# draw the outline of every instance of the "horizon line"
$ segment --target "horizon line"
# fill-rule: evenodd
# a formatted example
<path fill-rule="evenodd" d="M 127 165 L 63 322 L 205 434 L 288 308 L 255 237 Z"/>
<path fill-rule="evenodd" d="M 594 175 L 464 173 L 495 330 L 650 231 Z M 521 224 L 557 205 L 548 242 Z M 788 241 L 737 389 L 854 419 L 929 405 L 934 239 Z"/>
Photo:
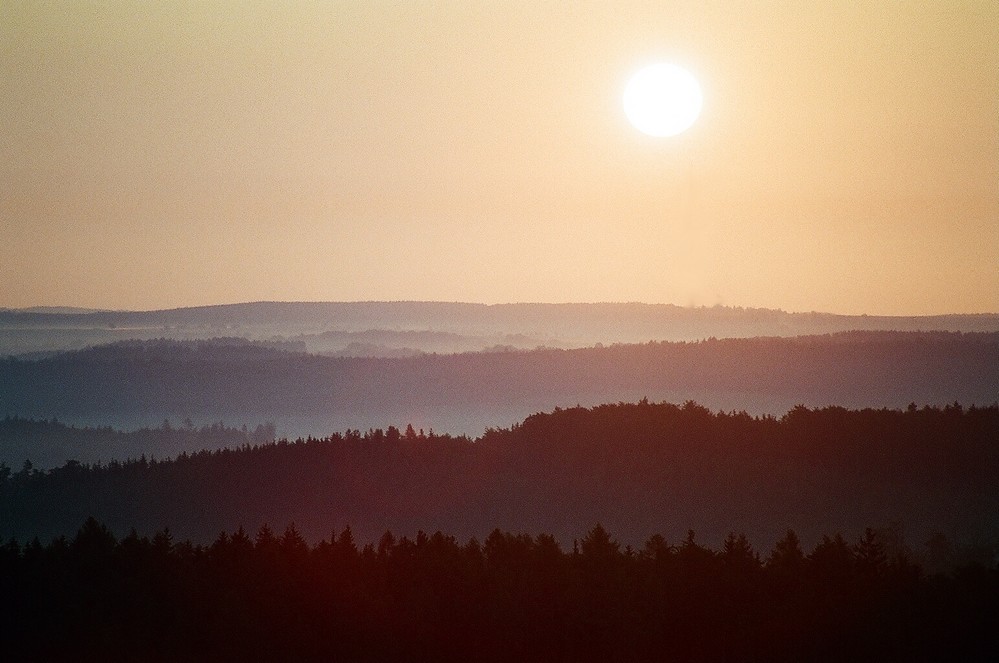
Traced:
<path fill-rule="evenodd" d="M 838 317 L 911 318 L 934 318 L 960 316 L 965 317 L 986 317 L 999 315 L 999 311 L 898 314 L 865 313 L 840 313 L 813 309 L 809 311 L 718 303 L 710 305 L 702 304 L 689 304 L 685 305 L 667 302 L 619 301 L 515 301 L 490 303 L 458 300 L 404 299 L 363 299 L 345 300 L 254 300 L 208 304 L 198 304 L 144 309 L 110 308 L 63 305 L 35 305 L 19 307 L 0 306 L 0 312 L 31 313 L 46 315 L 86 315 L 172 312 L 185 310 L 266 305 L 349 305 L 397 304 L 472 306 L 490 308 L 521 306 L 560 307 L 580 306 L 584 307 L 617 306 L 661 307 L 689 310 L 721 309 L 778 313 L 789 315 L 825 315 Z"/>

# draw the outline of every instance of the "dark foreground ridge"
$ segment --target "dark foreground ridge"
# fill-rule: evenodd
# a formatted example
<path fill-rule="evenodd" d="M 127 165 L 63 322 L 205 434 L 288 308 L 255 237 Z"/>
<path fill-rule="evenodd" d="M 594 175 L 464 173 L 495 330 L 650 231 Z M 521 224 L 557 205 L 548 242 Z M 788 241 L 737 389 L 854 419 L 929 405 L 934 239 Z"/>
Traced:
<path fill-rule="evenodd" d="M 229 526 L 295 522 L 307 540 L 316 541 L 349 522 L 361 540 L 376 540 L 387 528 L 400 533 L 443 530 L 461 537 L 483 537 L 494 527 L 512 531 L 550 532 L 565 542 L 580 536 L 598 521 L 635 546 L 654 531 L 676 539 L 695 526 L 706 541 L 718 543 L 733 527 L 766 546 L 794 527 L 809 545 L 827 531 L 855 537 L 867 526 L 891 528 L 920 550 L 933 534 L 942 532 L 957 545 L 995 546 L 999 540 L 999 406 L 979 407 L 945 406 L 884 410 L 796 407 L 780 418 L 710 411 L 697 405 L 642 402 L 571 408 L 535 415 L 508 429 L 492 429 L 476 440 L 413 429 L 351 430 L 322 439 L 304 439 L 179 455 L 175 460 L 135 460 L 91 465 L 72 462 L 50 471 L 0 466 L 0 539 L 68 536 L 91 514 L 121 536 L 133 528 L 147 534 L 168 526 L 179 536 L 205 544 Z"/>
<path fill-rule="evenodd" d="M 174 541 L 166 530 L 149 539 L 132 533 L 120 540 L 92 518 L 70 539 L 0 546 L 0 610 L 6 660 L 423 661 L 986 661 L 999 652 L 999 569 L 994 565 L 966 564 L 950 574 L 929 575 L 870 528 L 852 545 L 839 536 L 825 537 L 806 556 L 794 531 L 788 531 L 763 559 L 744 536 L 730 534 L 719 551 L 698 544 L 692 532 L 675 544 L 656 534 L 637 549 L 622 546 L 599 524 L 565 551 L 551 535 L 515 535 L 495 529 L 481 544 L 474 539 L 464 544 L 440 532 L 396 539 L 390 532 L 359 549 L 349 528 L 310 547 L 292 524 L 280 536 L 265 526 L 252 536 L 240 529 L 205 546 Z"/>

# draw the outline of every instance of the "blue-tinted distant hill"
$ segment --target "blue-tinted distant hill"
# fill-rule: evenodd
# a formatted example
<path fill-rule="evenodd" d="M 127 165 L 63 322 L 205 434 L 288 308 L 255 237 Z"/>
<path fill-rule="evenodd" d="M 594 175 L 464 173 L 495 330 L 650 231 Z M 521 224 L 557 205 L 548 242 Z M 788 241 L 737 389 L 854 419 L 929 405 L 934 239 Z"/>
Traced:
<path fill-rule="evenodd" d="M 129 341 L 32 360 L 10 358 L 0 362 L 0 415 L 47 419 L 55 416 L 67 423 L 109 425 L 129 429 L 191 419 L 198 426 L 218 421 L 237 426 L 274 422 L 280 435 L 325 435 L 331 431 L 408 424 L 440 432 L 478 434 L 488 427 L 509 425 L 531 413 L 555 408 L 652 398 L 682 402 L 691 398 L 713 409 L 781 414 L 795 405 L 905 408 L 910 402 L 943 406 L 949 403 L 988 405 L 999 401 L 999 333 L 848 332 L 830 335 L 626 344 L 565 350 L 547 349 L 386 358 L 319 356 L 297 351 L 298 344 L 222 339 L 211 341 Z"/>
<path fill-rule="evenodd" d="M 17 313 L 39 314 L 74 315 L 104 312 L 110 312 L 106 309 L 98 309 L 78 307 L 41 306 L 18 309 L 0 308 L 0 313 L 12 312 Z"/>
<path fill-rule="evenodd" d="M 298 340 L 311 352 L 339 353 L 352 344 L 377 356 L 395 356 L 402 350 L 430 352 L 462 352 L 500 345 L 529 350 L 540 345 L 555 347 L 580 347 L 598 344 L 691 340 L 713 337 L 796 336 L 859 330 L 999 332 L 999 314 L 898 317 L 890 316 L 851 316 L 820 313 L 790 313 L 778 310 L 723 307 L 685 307 L 629 303 L 559 304 L 507 304 L 493 305 L 435 302 L 260 302 L 254 303 L 145 311 L 0 310 L 0 355 L 76 349 L 117 340 L 167 338 L 187 340 L 236 335 L 256 340 Z M 394 332 L 395 338 L 373 341 L 369 336 Z M 351 338 L 336 338 L 336 334 L 355 335 Z"/>

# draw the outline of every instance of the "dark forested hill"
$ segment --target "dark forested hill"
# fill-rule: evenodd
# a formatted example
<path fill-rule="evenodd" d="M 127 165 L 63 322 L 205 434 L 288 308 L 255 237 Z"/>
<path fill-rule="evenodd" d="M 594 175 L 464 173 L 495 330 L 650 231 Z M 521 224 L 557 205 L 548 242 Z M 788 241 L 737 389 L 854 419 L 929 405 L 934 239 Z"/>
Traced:
<path fill-rule="evenodd" d="M 313 541 L 348 523 L 361 540 L 375 541 L 388 528 L 399 534 L 441 529 L 463 537 L 485 535 L 492 528 L 551 533 L 567 543 L 598 521 L 629 542 L 640 542 L 655 531 L 676 540 L 692 527 L 709 543 L 717 543 L 730 531 L 741 531 L 766 547 L 791 527 L 810 545 L 820 534 L 840 531 L 854 538 L 868 525 L 887 529 L 901 546 L 902 536 L 918 551 L 935 531 L 965 545 L 996 544 L 999 535 L 999 408 L 926 407 L 901 410 L 793 409 L 780 419 L 711 412 L 691 402 L 681 406 L 643 402 L 539 413 L 508 429 L 492 429 L 479 439 L 430 435 L 418 430 L 350 431 L 327 438 L 183 455 L 173 461 L 137 461 L 90 466 L 74 463 L 49 471 L 0 469 L 0 538 L 69 535 L 91 514 L 122 535 L 132 527 L 147 533 L 167 526 L 177 535 L 207 542 L 224 529 L 293 523 Z"/>
<path fill-rule="evenodd" d="M 0 360 L 0 414 L 124 427 L 158 426 L 166 417 L 177 423 L 189 417 L 198 425 L 218 421 L 237 426 L 276 422 L 279 433 L 291 437 L 354 428 L 363 430 L 392 423 L 476 435 L 489 426 L 505 426 L 533 412 L 560 407 L 642 399 L 683 401 L 691 398 L 711 408 L 780 414 L 796 404 L 859 407 L 903 407 L 912 402 L 941 405 L 948 403 L 991 404 L 999 398 L 999 334 L 854 332 L 810 337 L 707 340 L 699 342 L 662 342 L 566 350 L 549 349 L 396 358 L 325 357 L 285 351 L 286 345 L 230 341 L 196 342 L 156 341 L 119 343 L 37 360 Z M 19 463 L 23 458 L 0 459 Z"/>

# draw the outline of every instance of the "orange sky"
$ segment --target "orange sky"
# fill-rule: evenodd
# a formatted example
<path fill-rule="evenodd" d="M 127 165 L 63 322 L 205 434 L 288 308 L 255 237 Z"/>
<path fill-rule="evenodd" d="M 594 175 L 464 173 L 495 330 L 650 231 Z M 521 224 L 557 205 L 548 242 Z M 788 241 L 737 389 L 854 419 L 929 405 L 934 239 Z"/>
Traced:
<path fill-rule="evenodd" d="M 456 1 L 439 3 L 335 2 L 4 2 L 0 9 L 0 306 L 64 305 L 140 309 L 259 300 L 639 301 L 886 314 L 999 312 L 999 3 L 981 2 L 698 2 L 553 3 Z M 690 131 L 669 139 L 648 138 L 628 125 L 619 100 L 630 73 L 658 59 L 679 62 L 700 78 L 705 98 L 703 115 Z"/>

